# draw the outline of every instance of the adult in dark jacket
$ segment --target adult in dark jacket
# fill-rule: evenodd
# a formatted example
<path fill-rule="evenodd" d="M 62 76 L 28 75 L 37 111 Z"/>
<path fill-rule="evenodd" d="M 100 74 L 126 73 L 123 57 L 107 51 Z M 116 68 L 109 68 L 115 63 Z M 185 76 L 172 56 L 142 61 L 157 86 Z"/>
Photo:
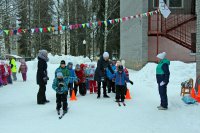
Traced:
<path fill-rule="evenodd" d="M 49 79 L 47 73 L 47 63 L 49 59 L 48 58 L 48 54 L 46 50 L 40 50 L 38 56 L 38 63 L 37 78 L 37 83 L 39 86 L 39 90 L 37 96 L 37 104 L 44 104 L 49 102 L 50 101 L 46 99 L 46 95 L 45 94 L 46 90 L 46 86 L 47 82 Z"/>
<path fill-rule="evenodd" d="M 98 90 L 97 94 L 98 94 L 97 98 L 100 98 L 101 92 L 101 81 L 103 84 L 103 92 L 104 98 L 109 98 L 108 94 L 107 96 L 106 87 L 106 69 L 107 67 L 109 71 L 113 74 L 114 74 L 114 72 L 111 67 L 109 61 L 109 54 L 108 52 L 104 52 L 103 54 L 98 61 L 96 71 L 95 69 L 95 74 L 94 78 L 98 83 Z"/>
<path fill-rule="evenodd" d="M 158 53 L 157 58 L 160 60 L 157 66 L 156 71 L 156 75 L 158 86 L 160 96 L 161 100 L 161 103 L 159 107 L 158 105 L 158 109 L 161 110 L 166 110 L 168 109 L 168 105 L 167 90 L 167 86 L 169 82 L 170 74 L 169 68 L 170 62 L 169 60 L 164 57 L 166 57 L 166 53 L 164 52 L 159 54 Z"/>

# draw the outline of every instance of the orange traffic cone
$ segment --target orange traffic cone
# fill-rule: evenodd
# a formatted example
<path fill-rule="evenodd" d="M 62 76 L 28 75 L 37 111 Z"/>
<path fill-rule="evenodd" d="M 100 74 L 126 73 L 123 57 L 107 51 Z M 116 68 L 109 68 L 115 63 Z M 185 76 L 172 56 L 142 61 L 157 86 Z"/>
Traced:
<path fill-rule="evenodd" d="M 74 90 L 72 90 L 72 97 L 71 95 L 70 101 L 76 101 L 77 100 Z"/>
<path fill-rule="evenodd" d="M 196 96 L 194 88 L 193 87 L 190 93 L 190 96 L 195 99 L 196 99 Z"/>
<path fill-rule="evenodd" d="M 130 92 L 128 88 L 126 94 L 125 99 L 131 99 Z"/>
<path fill-rule="evenodd" d="M 200 85 L 198 88 L 198 92 L 196 96 L 196 99 L 199 103 L 200 101 Z"/>

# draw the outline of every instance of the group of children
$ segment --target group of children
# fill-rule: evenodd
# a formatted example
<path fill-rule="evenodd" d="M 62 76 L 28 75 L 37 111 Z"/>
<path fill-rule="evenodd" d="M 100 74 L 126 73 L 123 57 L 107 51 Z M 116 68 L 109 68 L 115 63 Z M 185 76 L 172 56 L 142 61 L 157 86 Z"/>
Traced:
<path fill-rule="evenodd" d="M 15 82 L 17 79 L 16 74 L 17 70 L 16 63 L 14 59 L 9 60 L 11 61 L 3 60 L 1 60 L 0 63 L 0 87 L 5 86 L 9 84 L 12 84 L 14 80 Z M 27 75 L 26 75 L 28 67 L 27 66 L 24 60 L 22 60 L 18 72 L 22 74 L 23 81 L 27 81 L 26 80 Z M 13 79 L 12 77 L 13 75 Z"/>
<path fill-rule="evenodd" d="M 57 106 L 56 108 L 59 113 L 61 107 L 63 107 L 63 111 L 67 113 L 67 99 L 68 91 L 71 97 L 72 96 L 72 92 L 73 90 L 76 96 L 78 91 L 78 89 L 81 96 L 85 96 L 87 92 L 88 89 L 90 93 L 90 94 L 97 93 L 97 83 L 94 79 L 95 73 L 95 64 L 91 63 L 90 65 L 84 64 L 77 64 L 73 70 L 73 64 L 74 63 L 70 62 L 66 65 L 64 60 L 62 60 L 60 64 L 60 67 L 56 69 L 55 74 L 55 78 L 52 87 L 56 92 L 56 100 Z M 113 60 L 109 62 L 115 74 L 113 74 L 108 70 L 106 70 L 107 81 L 108 93 L 112 93 L 110 92 L 116 93 L 116 103 L 117 101 L 118 103 L 121 98 L 122 100 L 121 102 L 124 102 L 124 97 L 126 93 L 127 88 L 126 86 L 126 82 L 131 82 L 129 83 L 133 84 L 133 82 L 129 80 L 129 76 L 128 71 L 122 64 L 120 61 Z"/>

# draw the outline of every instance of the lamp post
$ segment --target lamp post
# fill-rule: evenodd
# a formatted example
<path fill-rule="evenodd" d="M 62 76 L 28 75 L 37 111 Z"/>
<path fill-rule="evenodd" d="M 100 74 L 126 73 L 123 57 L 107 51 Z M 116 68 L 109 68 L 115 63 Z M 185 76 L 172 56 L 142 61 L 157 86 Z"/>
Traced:
<path fill-rule="evenodd" d="M 87 53 L 86 44 L 86 40 L 83 40 L 83 44 L 85 48 L 85 58 L 87 55 L 86 56 Z"/>

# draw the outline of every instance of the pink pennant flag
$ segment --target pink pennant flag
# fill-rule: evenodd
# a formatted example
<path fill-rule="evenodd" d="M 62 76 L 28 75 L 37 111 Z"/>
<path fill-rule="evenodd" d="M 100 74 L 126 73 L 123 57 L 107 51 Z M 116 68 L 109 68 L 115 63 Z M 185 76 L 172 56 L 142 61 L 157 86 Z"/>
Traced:
<path fill-rule="evenodd" d="M 70 28 L 71 31 L 73 28 L 73 26 L 72 25 L 69 26 Z"/>
<path fill-rule="evenodd" d="M 78 29 L 79 27 L 79 25 L 77 23 L 75 26 L 75 29 Z"/>
<path fill-rule="evenodd" d="M 114 18 L 113 20 L 112 18 L 112 24 L 116 23 L 115 22 Z"/>
<path fill-rule="evenodd" d="M 22 31 L 19 27 L 18 32 L 19 33 L 21 34 Z"/>
<path fill-rule="evenodd" d="M 122 20 L 123 22 L 126 21 L 126 17 L 123 17 Z"/>
<path fill-rule="evenodd" d="M 39 32 L 39 28 L 35 28 L 35 32 L 38 33 Z"/>

